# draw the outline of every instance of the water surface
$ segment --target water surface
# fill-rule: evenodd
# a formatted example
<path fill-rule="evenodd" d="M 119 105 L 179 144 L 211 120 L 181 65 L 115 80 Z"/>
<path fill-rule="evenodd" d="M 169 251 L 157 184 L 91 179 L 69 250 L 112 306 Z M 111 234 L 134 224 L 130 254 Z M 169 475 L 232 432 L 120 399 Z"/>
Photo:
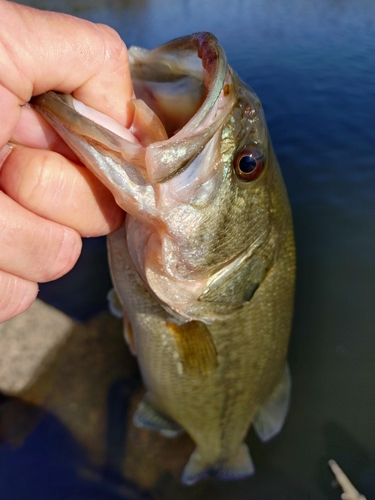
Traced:
<path fill-rule="evenodd" d="M 250 435 L 253 444 L 252 453 L 258 472 L 254 478 L 235 485 L 226 484 L 210 491 L 211 498 L 339 499 L 340 493 L 331 487 L 331 477 L 326 465 L 328 459 L 335 458 L 347 472 L 359 490 L 370 498 L 375 497 L 375 226 L 375 90 L 374 65 L 375 43 L 375 3 L 370 0 L 231 0 L 180 0 L 77 1 L 41 0 L 25 4 L 69 13 L 94 21 L 108 24 L 118 31 L 127 44 L 151 48 L 176 37 L 202 30 L 214 32 L 226 51 L 229 63 L 259 96 L 264 107 L 274 147 L 282 168 L 290 197 L 294 216 L 298 258 L 298 271 L 295 318 L 290 353 L 290 362 L 294 386 L 290 415 L 282 433 L 269 444 L 261 445 Z M 81 267 L 60 283 L 42 289 L 43 297 L 53 301 L 72 314 L 86 316 L 103 304 L 108 282 L 96 291 L 90 284 L 84 303 L 78 306 L 71 299 L 72 291 L 91 281 L 84 264 L 88 257 L 84 252 Z M 168 498 L 192 498 L 185 490 L 172 482 L 165 491 Z M 10 490 L 15 489 L 20 468 L 14 467 L 9 475 Z M 103 253 L 103 244 L 99 242 L 89 247 L 88 254 L 97 244 L 97 253 Z M 30 480 L 35 492 L 42 488 Z M 20 497 L 8 495 L 7 500 Z"/>

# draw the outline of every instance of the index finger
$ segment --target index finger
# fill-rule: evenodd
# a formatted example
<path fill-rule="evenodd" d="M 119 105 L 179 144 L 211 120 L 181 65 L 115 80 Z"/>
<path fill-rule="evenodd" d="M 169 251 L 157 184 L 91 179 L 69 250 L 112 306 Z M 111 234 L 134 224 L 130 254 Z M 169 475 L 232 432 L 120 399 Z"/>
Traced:
<path fill-rule="evenodd" d="M 3 115 L 8 116 L 12 115 L 5 130 L 0 133 L 0 140 L 2 144 L 10 138 L 19 117 L 19 106 L 29 101 L 31 97 L 52 89 L 66 93 L 74 93 L 75 97 L 90 106 L 112 117 L 125 126 L 131 124 L 132 112 L 129 102 L 133 94 L 126 46 L 115 31 L 103 25 L 99 25 L 64 14 L 42 11 L 9 2 L 0 1 L 0 15 L 2 22 L 2 28 L 0 32 L 0 99 Z"/>

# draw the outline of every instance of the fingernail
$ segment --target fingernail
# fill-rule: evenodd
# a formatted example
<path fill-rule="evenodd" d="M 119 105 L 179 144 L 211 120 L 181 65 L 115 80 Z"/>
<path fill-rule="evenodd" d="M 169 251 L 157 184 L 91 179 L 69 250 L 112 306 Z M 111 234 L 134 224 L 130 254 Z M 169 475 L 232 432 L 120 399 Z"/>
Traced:
<path fill-rule="evenodd" d="M 0 169 L 8 156 L 11 152 L 13 148 L 12 147 L 8 142 L 7 144 L 3 146 L 0 150 Z"/>

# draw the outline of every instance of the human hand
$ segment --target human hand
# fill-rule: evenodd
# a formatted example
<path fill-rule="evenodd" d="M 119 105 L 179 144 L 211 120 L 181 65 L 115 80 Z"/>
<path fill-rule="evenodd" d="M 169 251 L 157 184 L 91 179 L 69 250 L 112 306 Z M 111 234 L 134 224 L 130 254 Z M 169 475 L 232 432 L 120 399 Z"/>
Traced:
<path fill-rule="evenodd" d="M 81 236 L 97 236 L 106 234 L 118 228 L 122 222 L 124 215 L 109 192 L 86 168 L 79 164 L 74 155 L 40 116 L 26 104 L 32 96 L 51 90 L 72 93 L 77 99 L 128 126 L 132 118 L 130 100 L 133 94 L 126 47 L 115 32 L 106 26 L 98 25 L 66 15 L 42 11 L 0 0 L 0 101 L 2 121 L 0 132 L 0 323 L 26 310 L 36 298 L 39 282 L 50 281 L 63 275 L 73 267 L 81 252 Z"/>

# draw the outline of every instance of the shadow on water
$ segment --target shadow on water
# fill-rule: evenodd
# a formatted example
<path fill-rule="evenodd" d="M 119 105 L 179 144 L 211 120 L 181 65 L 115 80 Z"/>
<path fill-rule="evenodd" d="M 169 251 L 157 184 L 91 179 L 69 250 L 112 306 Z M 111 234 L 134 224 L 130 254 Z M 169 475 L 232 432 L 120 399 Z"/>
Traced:
<path fill-rule="evenodd" d="M 289 355 L 293 380 L 293 396 L 290 413 L 283 432 L 273 441 L 263 446 L 251 432 L 249 440 L 257 471 L 254 477 L 245 481 L 222 484 L 209 479 L 191 489 L 180 486 L 175 473 L 166 472 L 154 483 L 156 490 L 171 499 L 205 498 L 226 499 L 230 498 L 335 500 L 341 496 L 339 490 L 331 487 L 332 476 L 326 465 L 330 457 L 340 462 L 357 488 L 370 499 L 375 496 L 375 362 L 375 308 L 375 142 L 374 138 L 375 94 L 373 63 L 375 48 L 375 3 L 370 0 L 319 0 L 313 3 L 307 0 L 195 1 L 143 0 L 78 1 L 37 0 L 24 3 L 37 7 L 75 14 L 93 21 L 107 23 L 117 30 L 128 45 L 152 47 L 178 36 L 202 30 L 212 31 L 224 46 L 230 64 L 257 93 L 265 109 L 271 136 L 286 181 L 294 216 L 298 261 L 295 319 Z M 0 449 L 2 463 L 0 497 L 6 490 L 6 500 L 21 499 L 28 480 L 35 490 L 35 498 L 51 498 L 46 492 L 63 488 L 54 498 L 127 498 L 105 488 L 102 473 L 91 467 L 91 478 L 74 484 L 75 465 L 82 455 L 64 428 L 50 415 L 46 415 L 22 445 L 14 451 L 8 444 Z M 85 243 L 81 263 L 67 277 L 42 287 L 42 297 L 78 319 L 85 319 L 105 306 L 105 296 L 110 286 L 103 241 Z M 110 469 L 115 477 L 124 459 L 122 441 L 144 450 L 149 446 L 144 435 L 125 436 L 121 423 L 127 410 L 127 389 L 119 382 L 111 388 L 113 427 L 116 431 L 107 437 L 113 452 L 107 459 L 106 475 Z M 165 455 L 166 444 L 158 442 L 163 455 L 151 455 L 150 465 Z M 172 446 L 189 449 L 189 443 L 182 442 Z M 130 463 L 129 468 L 136 474 L 136 466 Z"/>

